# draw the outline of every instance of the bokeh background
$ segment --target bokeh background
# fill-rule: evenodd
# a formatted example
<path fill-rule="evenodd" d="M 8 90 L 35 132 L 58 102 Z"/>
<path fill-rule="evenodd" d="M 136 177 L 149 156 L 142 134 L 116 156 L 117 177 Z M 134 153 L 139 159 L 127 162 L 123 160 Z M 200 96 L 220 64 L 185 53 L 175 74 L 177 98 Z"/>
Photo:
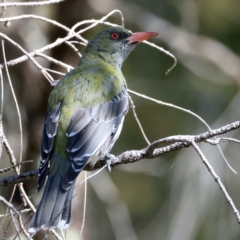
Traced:
<path fill-rule="evenodd" d="M 239 104 L 240 100 L 240 0 L 227 0 L 112 0 L 67 0 L 62 3 L 39 7 L 28 7 L 8 8 L 2 18 L 24 14 L 36 14 L 51 18 L 69 27 L 85 19 L 98 19 L 114 9 L 122 10 L 125 20 L 125 27 L 134 31 L 157 31 L 160 35 L 151 41 L 173 53 L 178 60 L 177 66 L 169 75 L 164 74 L 173 65 L 173 60 L 165 54 L 144 44 L 139 45 L 124 64 L 123 69 L 129 88 L 154 98 L 186 108 L 201 116 L 213 129 L 238 120 L 240 116 Z M 84 230 L 81 239 L 108 240 L 180 240 L 240 240 L 240 227 L 227 201 L 193 149 L 187 148 L 153 160 L 144 160 L 137 163 L 117 167 L 113 173 L 103 171 L 88 182 L 86 217 Z M 36 169 L 38 165 L 41 133 L 47 105 L 47 100 L 52 87 L 30 61 L 9 68 L 13 85 L 20 107 L 23 125 L 24 147 L 23 159 L 35 161 L 22 166 L 21 172 Z M 152 141 L 171 135 L 186 134 L 192 135 L 206 131 L 206 128 L 200 121 L 188 114 L 172 108 L 161 106 L 146 100 L 132 96 L 136 106 L 136 110 L 148 137 Z M 30 52 L 66 35 L 64 31 L 52 25 L 36 20 L 21 20 L 11 23 L 11 27 L 7 28 L 1 22 L 0 31 L 8 35 Z M 223 160 L 217 148 L 206 144 L 199 144 L 206 156 L 225 185 L 237 207 L 240 208 L 240 175 L 232 173 Z M 4 83 L 4 105 L 3 120 L 4 132 L 11 145 L 18 161 L 20 150 L 18 116 L 6 77 Z M 127 150 L 140 149 L 146 146 L 132 113 L 131 109 L 126 118 L 122 133 L 111 153 L 119 154 Z M 82 223 L 84 186 L 80 185 L 76 190 L 73 211 L 73 220 L 66 239 L 78 239 Z M 78 64 L 79 58 L 66 44 L 48 51 L 48 55 L 74 66 Z M 226 157 L 237 172 L 240 172 L 240 149 L 238 143 L 221 144 Z M 13 59 L 21 55 L 20 51 L 5 41 L 7 59 Z M 29 195 L 35 194 L 37 180 L 23 183 Z M 82 34 L 85 38 L 90 39 L 105 26 L 100 25 Z M 13 186 L 1 188 L 1 195 L 9 200 Z M 1 168 L 9 166 L 9 160 L 4 151 L 0 163 Z M 22 203 L 17 190 L 12 201 L 16 207 Z M 13 226 L 10 226 L 4 239 L 14 239 Z M 57 66 L 38 59 L 44 66 L 57 70 L 62 70 Z M 122 23 L 117 13 L 108 20 L 114 23 Z M 5 219 L 0 234 L 2 239 L 9 220 Z M 226 135 L 239 139 L 240 135 L 239 130 Z M 41 194 L 32 196 L 36 206 L 40 199 Z M 4 214 L 6 207 L 0 201 L 0 214 Z M 41 231 L 33 239 L 42 239 L 44 235 Z M 0 176 L 14 175 L 12 171 Z M 29 214 L 23 214 L 24 219 L 28 220 Z M 82 53 L 85 47 L 77 45 Z M 83 172 L 78 181 L 84 178 Z M 49 239 L 55 238 L 49 234 Z"/>

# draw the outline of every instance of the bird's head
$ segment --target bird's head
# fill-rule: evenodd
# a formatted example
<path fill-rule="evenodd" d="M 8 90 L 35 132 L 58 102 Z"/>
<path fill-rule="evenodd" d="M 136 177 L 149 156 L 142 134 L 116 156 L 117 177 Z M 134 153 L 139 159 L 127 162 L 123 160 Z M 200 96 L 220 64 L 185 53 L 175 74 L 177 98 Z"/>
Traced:
<path fill-rule="evenodd" d="M 89 54 L 93 55 L 98 56 L 106 61 L 111 64 L 121 68 L 122 64 L 127 57 L 137 44 L 143 41 L 158 35 L 158 33 L 154 32 L 142 32 L 132 33 L 128 30 L 122 27 L 110 27 L 100 32 L 89 42 L 85 51 L 85 54 Z"/>

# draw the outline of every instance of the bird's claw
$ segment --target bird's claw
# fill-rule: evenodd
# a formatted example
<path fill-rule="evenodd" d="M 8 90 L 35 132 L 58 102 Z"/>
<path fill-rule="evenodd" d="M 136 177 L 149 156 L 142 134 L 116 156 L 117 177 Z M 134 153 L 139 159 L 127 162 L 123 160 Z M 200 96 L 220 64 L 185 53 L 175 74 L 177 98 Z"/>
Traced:
<path fill-rule="evenodd" d="M 111 159 L 115 157 L 113 154 L 108 153 L 105 157 L 105 159 L 107 166 L 108 171 L 111 172 L 113 171 L 113 169 L 111 165 L 112 163 Z"/>

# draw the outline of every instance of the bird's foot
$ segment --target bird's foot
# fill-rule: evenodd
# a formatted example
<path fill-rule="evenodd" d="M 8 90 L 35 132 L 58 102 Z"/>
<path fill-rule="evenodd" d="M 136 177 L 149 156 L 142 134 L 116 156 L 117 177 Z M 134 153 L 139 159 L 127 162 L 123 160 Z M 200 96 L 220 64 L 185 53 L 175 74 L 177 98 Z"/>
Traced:
<path fill-rule="evenodd" d="M 113 171 L 113 167 L 111 165 L 112 162 L 111 159 L 116 157 L 112 154 L 109 153 L 105 155 L 105 159 L 104 159 L 106 162 L 108 171 L 111 172 Z"/>

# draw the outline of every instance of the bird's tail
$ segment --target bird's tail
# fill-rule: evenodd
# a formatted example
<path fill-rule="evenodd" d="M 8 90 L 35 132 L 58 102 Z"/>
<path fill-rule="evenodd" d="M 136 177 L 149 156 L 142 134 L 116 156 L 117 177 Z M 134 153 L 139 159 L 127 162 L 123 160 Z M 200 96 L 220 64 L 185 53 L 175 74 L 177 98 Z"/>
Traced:
<path fill-rule="evenodd" d="M 67 228 L 69 226 L 71 218 L 71 206 L 72 198 L 75 182 L 75 180 L 69 189 L 70 190 L 64 191 L 61 187 L 61 175 L 58 170 L 53 176 L 49 176 L 47 182 L 43 195 L 37 210 L 35 214 L 31 220 L 29 227 L 29 233 L 34 233 L 40 229 L 48 230 L 51 228 L 57 227 L 61 229 Z"/>

